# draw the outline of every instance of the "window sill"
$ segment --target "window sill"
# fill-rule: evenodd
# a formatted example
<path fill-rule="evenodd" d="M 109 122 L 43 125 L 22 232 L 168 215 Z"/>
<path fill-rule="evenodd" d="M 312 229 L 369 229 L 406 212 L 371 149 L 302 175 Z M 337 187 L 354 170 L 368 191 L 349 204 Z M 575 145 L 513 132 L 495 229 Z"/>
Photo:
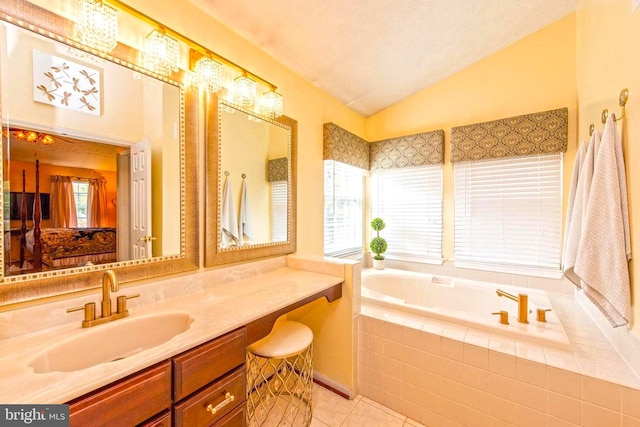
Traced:
<path fill-rule="evenodd" d="M 510 274 L 520 275 L 553 279 L 561 279 L 563 275 L 562 270 L 544 270 L 525 267 L 509 266 L 493 264 L 489 264 L 468 262 L 457 262 L 454 260 L 450 260 L 455 266 L 457 268 L 477 270 L 487 271 Z"/>

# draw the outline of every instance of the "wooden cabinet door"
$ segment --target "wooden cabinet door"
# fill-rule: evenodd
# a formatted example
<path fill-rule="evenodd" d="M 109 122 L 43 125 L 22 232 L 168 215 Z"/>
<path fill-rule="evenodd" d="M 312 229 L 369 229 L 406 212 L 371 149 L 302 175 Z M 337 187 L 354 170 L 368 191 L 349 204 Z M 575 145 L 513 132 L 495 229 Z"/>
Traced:
<path fill-rule="evenodd" d="M 70 406 L 70 425 L 80 427 L 90 426 L 95 427 L 117 427 L 135 426 L 147 420 L 166 409 L 171 408 L 171 363 L 167 361 L 126 378 L 122 380 L 69 402 Z"/>

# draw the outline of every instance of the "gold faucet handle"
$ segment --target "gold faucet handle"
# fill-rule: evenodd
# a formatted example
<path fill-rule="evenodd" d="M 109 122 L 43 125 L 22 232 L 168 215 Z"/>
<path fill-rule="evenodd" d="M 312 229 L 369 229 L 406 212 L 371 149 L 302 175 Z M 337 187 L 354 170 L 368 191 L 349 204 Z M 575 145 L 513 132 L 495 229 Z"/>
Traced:
<path fill-rule="evenodd" d="M 90 321 L 95 320 L 95 306 L 96 308 L 95 302 L 91 302 L 87 303 L 83 306 L 81 306 L 70 308 L 65 311 L 68 313 L 84 310 L 84 321 Z"/>
<path fill-rule="evenodd" d="M 126 300 L 138 297 L 141 295 L 138 293 L 126 296 L 118 296 L 117 299 L 117 313 L 123 313 L 127 311 L 126 302 Z"/>
<path fill-rule="evenodd" d="M 502 324 L 508 325 L 509 324 L 508 319 L 508 312 L 503 310 L 502 310 L 498 312 L 493 312 L 492 315 L 498 315 L 500 316 L 499 321 Z"/>
<path fill-rule="evenodd" d="M 538 308 L 537 311 L 536 320 L 542 322 L 546 322 L 546 312 L 551 311 L 551 309 L 544 309 Z"/>

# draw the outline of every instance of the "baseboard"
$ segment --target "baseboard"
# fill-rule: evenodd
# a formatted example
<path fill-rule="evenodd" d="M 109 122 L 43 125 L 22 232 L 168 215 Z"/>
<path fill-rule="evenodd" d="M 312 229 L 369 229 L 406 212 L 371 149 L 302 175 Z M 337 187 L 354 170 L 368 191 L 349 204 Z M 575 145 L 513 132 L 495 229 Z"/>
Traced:
<path fill-rule="evenodd" d="M 315 383 L 337 394 L 346 399 L 352 399 L 356 396 L 352 396 L 352 391 L 348 388 L 318 373 L 314 373 L 313 380 Z"/>

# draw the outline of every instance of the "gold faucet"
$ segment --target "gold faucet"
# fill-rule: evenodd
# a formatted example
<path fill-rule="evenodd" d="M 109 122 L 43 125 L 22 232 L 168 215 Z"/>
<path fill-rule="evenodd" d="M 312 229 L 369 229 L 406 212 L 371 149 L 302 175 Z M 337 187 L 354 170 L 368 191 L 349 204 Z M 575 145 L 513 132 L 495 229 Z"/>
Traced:
<path fill-rule="evenodd" d="M 528 323 L 528 296 L 525 294 L 518 294 L 518 296 L 513 295 L 499 289 L 496 292 L 498 296 L 503 296 L 515 301 L 518 303 L 518 314 L 517 321 L 521 323 Z"/>
<path fill-rule="evenodd" d="M 95 303 L 91 302 L 79 307 L 75 307 L 67 309 L 67 313 L 83 310 L 85 315 L 81 327 L 86 328 L 122 318 L 127 317 L 129 313 L 126 307 L 126 300 L 140 296 L 137 293 L 129 296 L 117 296 L 117 308 L 115 313 L 112 312 L 111 305 L 111 292 L 117 292 L 119 289 L 119 283 L 113 270 L 106 270 L 103 276 L 102 283 L 102 290 L 101 313 L 100 317 L 96 318 L 95 313 Z"/>

